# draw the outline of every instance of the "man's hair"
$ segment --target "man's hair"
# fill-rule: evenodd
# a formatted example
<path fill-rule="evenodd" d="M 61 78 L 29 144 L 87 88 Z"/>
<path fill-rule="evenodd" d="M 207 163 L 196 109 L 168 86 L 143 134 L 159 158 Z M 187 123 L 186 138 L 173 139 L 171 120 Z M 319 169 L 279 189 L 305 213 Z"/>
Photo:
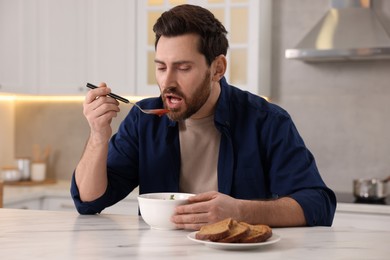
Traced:
<path fill-rule="evenodd" d="M 220 21 L 208 10 L 199 6 L 189 5 L 186 4 L 177 6 L 163 13 L 158 19 L 153 27 L 156 36 L 155 41 L 155 47 L 156 47 L 161 36 L 172 37 L 192 33 L 200 36 L 198 47 L 199 52 L 204 55 L 209 66 L 210 66 L 214 59 L 221 54 L 226 55 L 229 44 L 226 37 L 227 31 Z"/>

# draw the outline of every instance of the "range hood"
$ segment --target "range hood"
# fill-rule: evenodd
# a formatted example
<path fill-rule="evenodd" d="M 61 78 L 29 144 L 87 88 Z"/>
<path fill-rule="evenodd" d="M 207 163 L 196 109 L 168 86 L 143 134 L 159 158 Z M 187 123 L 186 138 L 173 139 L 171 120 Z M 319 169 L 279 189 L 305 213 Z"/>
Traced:
<path fill-rule="evenodd" d="M 372 0 L 332 0 L 331 4 L 331 8 L 315 26 L 294 49 L 286 49 L 285 54 L 287 59 L 296 59 L 311 62 L 340 61 L 349 60 L 363 60 L 390 59 L 390 36 L 382 24 L 372 8 Z"/>

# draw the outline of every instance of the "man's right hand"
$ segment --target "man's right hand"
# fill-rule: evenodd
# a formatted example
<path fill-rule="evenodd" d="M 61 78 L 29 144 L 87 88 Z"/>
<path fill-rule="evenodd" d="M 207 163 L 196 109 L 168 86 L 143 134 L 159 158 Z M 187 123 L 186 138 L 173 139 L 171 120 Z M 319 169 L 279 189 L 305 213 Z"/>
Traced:
<path fill-rule="evenodd" d="M 112 130 L 111 125 L 112 118 L 116 117 L 118 112 L 120 111 L 119 106 L 119 102 L 115 99 L 107 96 L 111 91 L 111 89 L 107 87 L 105 83 L 101 83 L 98 88 L 89 91 L 86 96 L 85 100 L 83 104 L 83 113 L 87 120 L 89 124 L 91 130 L 91 134 L 90 138 L 93 138 L 93 142 L 103 142 L 107 143 L 112 134 Z"/>
<path fill-rule="evenodd" d="M 82 157 L 76 168 L 75 175 L 76 184 L 79 190 L 81 201 L 92 201 L 103 195 L 106 189 L 108 183 L 106 170 L 107 166 L 108 143 L 112 133 L 111 123 L 112 118 L 116 117 L 119 111 L 119 102 L 113 98 L 107 96 L 111 91 L 104 82 L 97 88 L 89 91 L 85 99 L 83 106 L 83 112 L 90 126 L 90 135 Z"/>

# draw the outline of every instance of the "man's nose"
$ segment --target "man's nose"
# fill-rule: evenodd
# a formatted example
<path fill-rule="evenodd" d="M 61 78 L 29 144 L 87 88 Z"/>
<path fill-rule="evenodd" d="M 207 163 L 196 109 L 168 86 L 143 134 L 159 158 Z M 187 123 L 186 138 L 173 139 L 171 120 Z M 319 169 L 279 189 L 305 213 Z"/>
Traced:
<path fill-rule="evenodd" d="M 176 76 L 173 70 L 169 69 L 167 69 L 162 79 L 161 87 L 163 91 L 163 89 L 176 86 Z"/>

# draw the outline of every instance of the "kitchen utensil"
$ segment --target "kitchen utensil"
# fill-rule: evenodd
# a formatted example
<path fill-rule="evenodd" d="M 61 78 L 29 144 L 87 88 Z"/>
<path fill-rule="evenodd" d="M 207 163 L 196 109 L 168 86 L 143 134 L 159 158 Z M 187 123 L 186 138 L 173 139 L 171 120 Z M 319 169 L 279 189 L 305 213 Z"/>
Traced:
<path fill-rule="evenodd" d="M 386 198 L 388 194 L 387 193 L 387 183 L 390 179 L 390 176 L 384 179 L 374 178 L 367 178 L 355 179 L 353 183 L 354 191 L 354 195 L 357 199 L 370 200 L 381 200 Z"/>
<path fill-rule="evenodd" d="M 19 171 L 20 171 L 22 181 L 23 180 L 29 180 L 30 178 L 31 171 L 30 166 L 30 162 L 31 162 L 29 158 L 17 158 L 16 160 Z"/>
<path fill-rule="evenodd" d="M 13 182 L 20 181 L 22 178 L 22 174 L 20 170 L 16 167 L 3 167 L 1 171 L 0 179 L 1 179 L 5 182 Z"/>
<path fill-rule="evenodd" d="M 48 145 L 44 148 L 41 148 L 41 146 L 37 144 L 34 144 L 33 146 L 33 150 L 32 154 L 33 154 L 32 158 L 32 162 L 47 162 L 48 159 L 51 152 L 51 147 L 52 146 Z"/>
<path fill-rule="evenodd" d="M 35 162 L 31 164 L 31 181 L 44 181 L 46 178 L 46 163 L 42 162 Z"/>
<path fill-rule="evenodd" d="M 167 109 L 142 109 L 138 104 L 131 102 L 127 99 L 113 93 L 108 94 L 108 96 L 109 96 L 125 103 L 131 104 L 135 106 L 140 109 L 140 111 L 146 114 L 151 114 L 161 116 L 169 112 L 169 110 Z M 92 84 L 88 83 L 87 84 L 86 86 L 91 89 L 93 89 L 98 88 L 98 87 Z"/>

